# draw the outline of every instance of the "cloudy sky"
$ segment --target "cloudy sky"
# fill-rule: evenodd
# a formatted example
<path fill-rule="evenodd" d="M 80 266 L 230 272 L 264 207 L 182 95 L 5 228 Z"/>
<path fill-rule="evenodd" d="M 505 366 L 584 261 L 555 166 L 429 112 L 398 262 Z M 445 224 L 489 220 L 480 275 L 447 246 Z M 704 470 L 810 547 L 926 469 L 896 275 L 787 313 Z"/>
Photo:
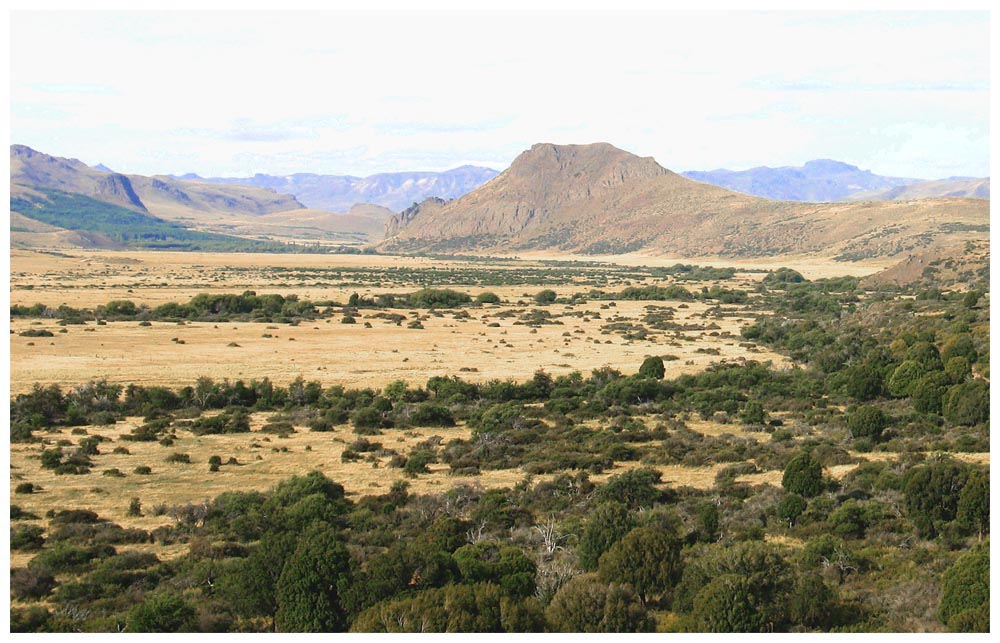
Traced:
<path fill-rule="evenodd" d="M 11 15 L 11 141 L 128 173 L 196 173 L 215 176 L 303 172 L 364 175 L 385 171 L 441 170 L 467 163 L 502 168 L 535 142 L 574 143 L 606 141 L 677 170 L 797 165 L 814 158 L 834 158 L 886 175 L 931 178 L 989 175 L 989 25 L 987 13 L 541 13 L 394 12 L 377 14 L 332 12 L 15 13 Z"/>

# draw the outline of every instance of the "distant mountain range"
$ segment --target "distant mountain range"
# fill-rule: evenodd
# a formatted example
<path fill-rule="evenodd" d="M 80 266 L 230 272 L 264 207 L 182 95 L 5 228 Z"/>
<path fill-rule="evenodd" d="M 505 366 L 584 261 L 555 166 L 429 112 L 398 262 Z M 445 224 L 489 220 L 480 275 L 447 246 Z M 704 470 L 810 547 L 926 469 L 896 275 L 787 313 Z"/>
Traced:
<path fill-rule="evenodd" d="M 799 167 L 758 167 L 743 171 L 721 169 L 709 171 L 692 171 L 681 173 L 687 178 L 755 196 L 772 199 L 811 202 L 829 202 L 849 200 L 906 200 L 920 198 L 955 196 L 979 198 L 989 198 L 989 179 L 971 179 L 960 177 L 931 181 L 909 178 L 880 176 L 846 163 L 826 159 L 810 161 Z"/>
<path fill-rule="evenodd" d="M 429 197 L 448 199 L 457 198 L 478 187 L 495 177 L 499 172 L 489 168 L 466 165 L 443 172 L 409 172 L 385 173 L 362 177 L 300 173 L 283 176 L 260 174 L 245 178 L 201 177 L 196 174 L 186 174 L 175 178 L 190 181 L 199 181 L 222 184 L 234 184 L 267 188 L 293 196 L 307 207 L 336 212 L 346 212 L 357 204 L 368 203 L 382 206 L 398 212 Z"/>
<path fill-rule="evenodd" d="M 186 249 L 253 249 L 274 241 L 341 243 L 365 243 L 380 240 L 386 222 L 394 212 L 372 205 L 355 208 L 345 215 L 307 209 L 293 196 L 264 188 L 180 180 L 167 176 L 123 175 L 103 166 L 92 168 L 78 160 L 51 156 L 22 145 L 11 145 L 11 244 L 28 246 L 151 247 Z"/>
<path fill-rule="evenodd" d="M 609 254 L 636 252 L 659 256 L 692 257 L 718 256 L 745 257 L 815 254 L 850 260 L 901 255 L 940 244 L 989 237 L 989 202 L 977 199 L 927 199 L 906 202 L 812 203 L 772 200 L 746 195 L 683 177 L 660 166 L 651 158 L 641 158 L 606 143 L 587 145 L 536 144 L 519 156 L 506 171 L 485 185 L 453 201 L 430 199 L 390 220 L 381 249 L 400 252 L 515 253 L 532 250 L 564 253 Z"/>

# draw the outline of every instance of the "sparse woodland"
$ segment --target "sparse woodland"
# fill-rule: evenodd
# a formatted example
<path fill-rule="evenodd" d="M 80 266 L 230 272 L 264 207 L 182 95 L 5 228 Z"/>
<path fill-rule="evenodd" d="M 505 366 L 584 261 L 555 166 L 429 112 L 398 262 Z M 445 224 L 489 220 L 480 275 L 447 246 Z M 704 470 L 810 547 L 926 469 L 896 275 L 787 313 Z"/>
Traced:
<path fill-rule="evenodd" d="M 732 271 L 688 267 L 674 270 L 669 283 L 582 291 L 577 301 L 710 302 L 722 316 L 731 305 L 747 306 L 756 319 L 742 328 L 742 338 L 791 358 L 791 367 L 749 359 L 721 362 L 697 374 L 667 377 L 668 350 L 661 346 L 631 373 L 608 368 L 555 376 L 540 371 L 527 381 L 469 381 L 459 371 L 415 385 L 399 381 L 379 389 L 330 386 L 300 378 L 286 385 L 260 380 L 214 381 L 205 377 L 180 388 L 89 382 L 72 387 L 38 386 L 11 399 L 10 440 L 31 450 L 11 471 L 11 631 L 20 632 L 805 632 L 989 631 L 989 287 L 983 271 L 955 284 L 862 288 L 856 278 L 807 280 L 793 270 L 770 271 L 753 289 L 683 284 L 687 272 L 706 282 L 732 277 Z M 115 515 L 100 515 L 86 507 L 46 505 L 47 481 L 86 478 L 95 490 L 117 478 L 168 476 L 170 471 L 196 467 L 205 478 L 242 466 L 224 452 L 200 461 L 183 448 L 191 436 L 241 439 L 277 450 L 301 433 L 323 435 L 348 426 L 354 441 L 339 446 L 339 458 L 400 474 L 388 491 L 369 496 L 346 480 L 307 468 L 264 491 L 245 487 L 167 507 L 145 497 L 123 497 Z M 212 295 L 151 308 L 118 299 L 94 309 L 15 306 L 11 317 L 60 319 L 69 324 L 108 320 L 265 320 L 275 323 L 393 313 L 394 308 L 460 311 L 500 301 L 440 287 L 340 302 L 257 295 Z M 642 342 L 650 333 L 677 330 L 669 309 L 653 305 L 640 323 L 607 320 L 608 332 Z M 555 323 L 556 292 L 538 285 L 518 321 L 537 326 Z M 662 473 L 670 467 L 716 467 L 711 485 L 685 485 Z M 139 444 L 160 455 L 113 468 L 101 462 L 110 454 L 127 455 Z M 500 486 L 448 481 L 516 471 L 517 483 Z M 418 429 L 429 438 L 400 449 L 396 437 Z M 111 440 L 108 428 L 139 417 L 134 429 Z M 135 519 L 160 516 L 156 528 L 138 527 Z M 706 421 L 723 428 L 710 434 L 693 429 Z M 463 437 L 442 437 L 450 427 L 468 427 Z"/>

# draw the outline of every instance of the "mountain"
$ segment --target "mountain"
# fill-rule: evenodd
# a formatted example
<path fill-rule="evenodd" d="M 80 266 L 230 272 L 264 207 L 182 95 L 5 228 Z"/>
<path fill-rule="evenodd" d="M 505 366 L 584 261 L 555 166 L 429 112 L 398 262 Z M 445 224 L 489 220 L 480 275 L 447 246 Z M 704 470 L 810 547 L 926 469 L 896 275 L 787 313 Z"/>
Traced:
<path fill-rule="evenodd" d="M 855 166 L 836 161 L 823 159 L 810 161 L 799 167 L 758 167 L 743 171 L 721 169 L 709 171 L 692 171 L 681 173 L 687 178 L 747 194 L 771 199 L 814 202 L 828 202 L 841 200 L 859 192 L 869 192 L 888 189 L 915 183 L 918 179 L 879 176 Z"/>
<path fill-rule="evenodd" d="M 990 199 L 990 178 L 976 178 L 956 177 L 954 178 L 931 181 L 921 181 L 885 190 L 857 193 L 850 196 L 847 200 L 855 201 L 860 200 L 910 200 L 928 198 L 951 197 L 958 197 Z"/>
<path fill-rule="evenodd" d="M 755 257 L 800 254 L 816 254 L 850 260 L 901 255 L 925 247 L 989 237 L 989 202 L 972 199 L 931 199 L 910 202 L 810 203 L 766 200 L 694 181 L 661 167 L 651 158 L 641 158 L 603 142 L 590 145 L 537 144 L 520 155 L 505 172 L 481 187 L 453 201 L 430 200 L 393 218 L 385 228 L 393 234 L 378 246 L 381 250 L 407 252 L 479 252 L 504 254 L 535 250 L 590 254 L 643 253 L 680 257 Z"/>
<path fill-rule="evenodd" d="M 182 216 L 195 217 L 206 214 L 267 214 L 303 207 L 294 197 L 267 190 L 237 186 L 211 186 L 201 183 L 180 181 L 164 176 L 125 175 L 92 168 L 78 160 L 54 157 L 21 145 L 11 145 L 11 192 L 41 188 L 81 195 L 126 208 L 149 213 L 169 219 Z"/>
<path fill-rule="evenodd" d="M 378 174 L 366 177 L 342 176 L 301 173 L 284 176 L 260 174 L 244 178 L 202 178 L 195 174 L 186 174 L 176 178 L 193 181 L 269 188 L 277 192 L 292 195 L 307 207 L 337 212 L 346 212 L 356 204 L 369 203 L 386 207 L 397 212 L 430 196 L 448 199 L 457 198 L 487 182 L 498 174 L 494 169 L 466 165 L 443 172 L 407 172 Z"/>
<path fill-rule="evenodd" d="M 124 175 L 90 167 L 78 160 L 51 156 L 22 145 L 11 145 L 11 219 L 12 243 L 28 245 L 85 245 L 91 247 L 120 247 L 123 243 L 153 247 L 218 249 L 229 247 L 262 247 L 232 238 L 231 234 L 259 241 L 291 241 L 337 243 L 367 243 L 381 239 L 381 233 L 392 212 L 374 205 L 343 215 L 308 210 L 292 196 L 264 188 L 180 180 L 165 176 Z"/>

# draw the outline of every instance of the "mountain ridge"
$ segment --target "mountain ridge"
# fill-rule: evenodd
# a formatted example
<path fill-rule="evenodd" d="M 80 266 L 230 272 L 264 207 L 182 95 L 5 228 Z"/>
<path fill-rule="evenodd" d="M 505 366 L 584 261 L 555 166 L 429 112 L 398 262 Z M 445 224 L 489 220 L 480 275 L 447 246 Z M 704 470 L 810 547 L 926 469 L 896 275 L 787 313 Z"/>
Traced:
<path fill-rule="evenodd" d="M 388 238 L 378 246 L 381 250 L 407 252 L 476 252 L 499 253 L 538 250 L 588 254 L 614 254 L 636 252 L 694 257 L 705 256 L 753 257 L 826 252 L 846 260 L 893 256 L 955 238 L 977 238 L 988 230 L 988 203 L 961 198 L 910 202 L 808 203 L 762 199 L 688 179 L 663 167 L 650 158 L 639 157 L 604 143 L 588 145 L 537 144 L 517 157 L 510 167 L 490 182 L 460 198 L 444 203 L 430 201 L 393 218 L 387 225 Z"/>

